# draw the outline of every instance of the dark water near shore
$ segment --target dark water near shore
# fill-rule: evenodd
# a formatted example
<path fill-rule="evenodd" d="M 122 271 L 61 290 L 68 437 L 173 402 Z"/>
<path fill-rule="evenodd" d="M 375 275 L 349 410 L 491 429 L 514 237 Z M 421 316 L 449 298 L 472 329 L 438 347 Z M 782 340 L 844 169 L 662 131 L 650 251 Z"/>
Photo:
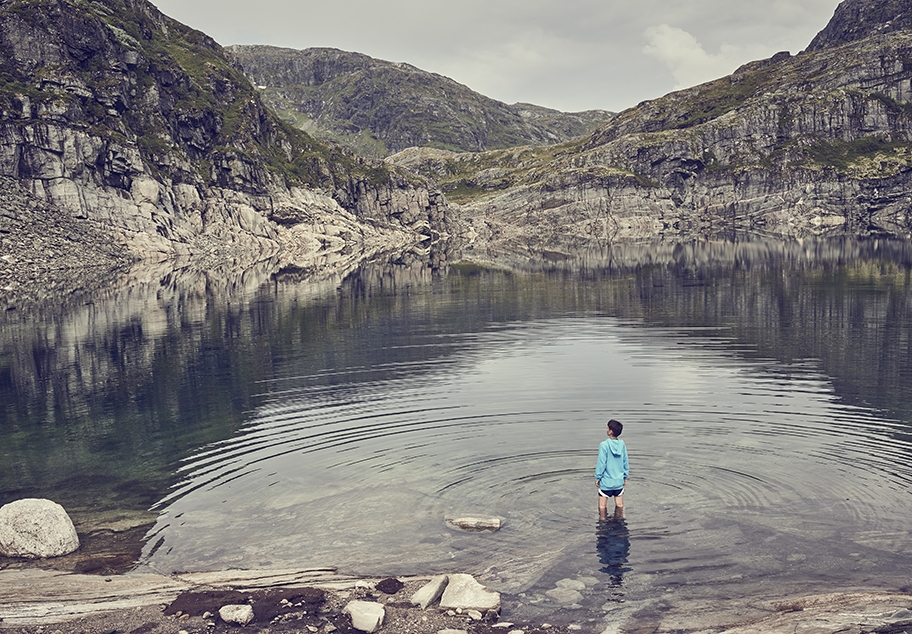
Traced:
<path fill-rule="evenodd" d="M 515 598 L 507 612 L 617 624 L 676 603 L 860 587 L 899 589 L 910 582 L 912 486 L 912 244 L 839 240 L 771 245 L 760 242 L 616 247 L 570 260 L 527 263 L 512 273 L 458 264 L 431 270 L 419 256 L 376 261 L 336 276 L 311 277 L 268 264 L 242 273 L 148 270 L 100 295 L 33 312 L 10 311 L 0 319 L 0 504 L 30 495 L 62 502 L 83 527 L 154 520 L 143 562 L 161 571 L 329 565 L 360 574 L 397 574 L 466 571 Z M 598 525 L 591 473 L 607 417 L 623 421 L 632 464 L 626 518 Z M 446 527 L 443 517 L 464 514 L 497 515 L 505 521 L 499 533 L 462 534 Z"/>

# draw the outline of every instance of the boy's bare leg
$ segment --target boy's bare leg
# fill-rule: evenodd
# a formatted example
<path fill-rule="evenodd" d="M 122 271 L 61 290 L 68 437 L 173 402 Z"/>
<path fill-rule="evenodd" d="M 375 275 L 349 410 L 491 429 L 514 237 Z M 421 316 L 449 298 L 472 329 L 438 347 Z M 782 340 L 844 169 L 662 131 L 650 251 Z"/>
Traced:
<path fill-rule="evenodd" d="M 600 496 L 599 495 L 598 500 L 599 519 L 602 521 L 607 521 L 607 498 Z"/>
<path fill-rule="evenodd" d="M 621 509 L 622 511 L 624 507 L 623 500 L 623 495 L 619 495 L 615 497 L 615 505 L 616 509 Z"/>
<path fill-rule="evenodd" d="M 623 506 L 615 506 L 614 517 L 615 520 L 619 520 L 624 519 L 625 515 Z"/>

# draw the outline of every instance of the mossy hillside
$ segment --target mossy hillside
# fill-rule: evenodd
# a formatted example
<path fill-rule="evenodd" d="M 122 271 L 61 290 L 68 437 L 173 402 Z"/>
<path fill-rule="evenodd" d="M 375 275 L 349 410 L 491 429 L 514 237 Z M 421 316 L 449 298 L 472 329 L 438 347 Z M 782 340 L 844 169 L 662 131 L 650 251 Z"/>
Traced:
<path fill-rule="evenodd" d="M 624 111 L 587 141 L 584 151 L 621 144 L 645 148 L 667 144 L 667 150 L 689 147 L 692 158 L 707 157 L 705 168 L 712 173 L 760 168 L 784 172 L 792 169 L 829 167 L 844 172 L 864 157 L 876 159 L 887 150 L 891 158 L 883 174 L 889 174 L 897 162 L 894 156 L 912 129 L 912 106 L 884 92 L 883 86 L 902 79 L 894 74 L 899 63 L 903 73 L 912 74 L 912 34 L 900 32 L 872 41 L 790 57 L 784 54 L 743 66 L 733 75 L 677 92 Z M 887 122 L 883 129 L 872 136 L 887 138 L 893 145 L 888 148 L 864 142 L 844 147 L 838 145 L 844 141 L 852 143 L 872 133 L 865 131 L 873 116 Z M 826 120 L 841 121 L 838 127 L 827 129 Z M 836 144 L 829 153 L 824 150 L 830 143 Z M 865 170 L 870 173 L 870 161 Z"/>
<path fill-rule="evenodd" d="M 262 104 L 255 89 L 211 38 L 164 16 L 143 0 L 49 0 L 41 2 L 20 2 L 2 7 L 0 19 L 17 20 L 31 29 L 41 29 L 39 37 L 55 44 L 62 52 L 73 49 L 58 25 L 70 25 L 83 51 L 41 69 L 18 69 L 5 54 L 0 72 L 0 105 L 11 112 L 22 111 L 22 95 L 33 103 L 70 102 L 73 109 L 70 119 L 104 138 L 137 146 L 152 171 L 178 182 L 200 178 L 208 182 L 260 191 L 278 178 L 289 184 L 336 188 L 353 178 L 388 181 L 388 169 L 370 165 L 345 152 L 277 120 Z M 238 160 L 247 167 L 241 184 L 223 166 Z M 61 77 L 87 88 L 76 92 L 58 81 Z M 50 76 L 57 79 L 44 90 L 34 87 L 47 84 L 40 78 Z"/>
<path fill-rule="evenodd" d="M 553 189 L 556 182 L 571 181 L 579 185 L 588 182 L 602 182 L 606 179 L 619 176 L 628 176 L 641 179 L 645 184 L 648 180 L 623 167 L 608 165 L 598 159 L 593 159 L 581 152 L 581 139 L 551 146 L 527 146 L 477 153 L 453 153 L 441 162 L 437 160 L 433 169 L 417 168 L 422 172 L 437 179 L 450 201 L 459 204 L 473 203 L 517 187 L 530 187 L 542 190 Z"/>
<path fill-rule="evenodd" d="M 244 67 L 246 74 L 261 88 L 264 100 L 273 110 L 318 136 L 335 139 L 362 151 L 366 150 L 381 156 L 410 147 L 430 147 L 455 151 L 477 151 L 559 141 L 590 133 L 612 115 L 602 111 L 569 114 L 526 104 L 507 105 L 483 96 L 448 78 L 404 64 L 391 63 L 333 49 L 308 49 L 301 51 L 262 46 L 236 46 L 229 49 Z"/>

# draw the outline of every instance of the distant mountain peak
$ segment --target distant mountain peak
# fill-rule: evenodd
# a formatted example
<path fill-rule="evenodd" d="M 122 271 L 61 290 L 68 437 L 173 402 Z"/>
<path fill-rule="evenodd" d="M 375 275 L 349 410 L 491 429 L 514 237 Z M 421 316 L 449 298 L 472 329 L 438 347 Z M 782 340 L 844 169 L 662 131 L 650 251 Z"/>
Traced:
<path fill-rule="evenodd" d="M 816 51 L 826 48 L 860 40 L 873 35 L 890 33 L 903 30 L 912 29 L 912 4 L 907 0 L 845 0 L 837 6 L 833 17 L 826 27 L 816 36 L 807 49 L 809 51 Z"/>
<path fill-rule="evenodd" d="M 480 151 L 527 145 L 551 144 L 590 134 L 614 115 L 605 111 L 568 113 L 529 104 L 509 105 L 475 92 L 454 80 L 403 62 L 391 62 L 330 48 L 290 49 L 265 46 L 231 46 L 229 50 L 252 82 L 260 88 L 262 100 L 285 120 L 315 136 L 343 144 L 363 155 L 381 157 L 412 147 L 434 147 L 455 151 Z"/>

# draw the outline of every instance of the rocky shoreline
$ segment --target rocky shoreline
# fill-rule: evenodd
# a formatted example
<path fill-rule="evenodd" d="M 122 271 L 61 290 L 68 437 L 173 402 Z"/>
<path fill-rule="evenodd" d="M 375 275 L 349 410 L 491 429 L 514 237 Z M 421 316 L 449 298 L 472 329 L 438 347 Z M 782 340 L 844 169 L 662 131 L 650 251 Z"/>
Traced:
<path fill-rule="evenodd" d="M 0 571 L 0 631 L 16 634 L 204 634 L 297 632 L 335 634 L 374 632 L 382 634 L 538 634 L 574 633 L 611 634 L 642 632 L 689 634 L 792 634 L 797 631 L 819 634 L 902 634 L 912 631 L 912 594 L 860 592 L 797 597 L 787 600 L 730 598 L 712 605 L 693 604 L 688 611 L 655 604 L 641 607 L 632 619 L 568 620 L 566 614 L 554 614 L 557 624 L 545 619 L 530 621 L 501 617 L 497 611 L 442 607 L 438 602 L 425 608 L 416 604 L 416 596 L 434 580 L 428 577 L 374 578 L 344 576 L 331 569 L 295 571 L 227 571 L 166 576 L 138 570 L 122 575 L 96 576 L 33 569 Z M 366 616 L 356 611 L 367 608 Z"/>
<path fill-rule="evenodd" d="M 566 634 L 576 633 L 611 634 L 642 632 L 676 634 L 792 634 L 797 631 L 816 634 L 907 634 L 912 631 L 912 593 L 863 590 L 812 596 L 729 597 L 710 603 L 701 600 L 673 606 L 659 598 L 635 605 L 621 603 L 600 617 L 555 606 L 554 610 L 537 610 L 537 616 L 520 616 L 520 596 L 504 595 L 482 588 L 468 575 L 409 576 L 381 578 L 342 573 L 330 567 L 301 570 L 229 570 L 163 575 L 137 562 L 147 526 L 134 526 L 128 529 L 80 532 L 81 548 L 68 556 L 34 560 L 0 557 L 0 631 L 11 634 L 188 634 L 266 633 L 348 634 L 371 631 L 382 634 Z M 455 577 L 483 596 L 484 605 L 444 603 L 438 586 Z M 226 606 L 247 614 L 248 621 L 241 625 Z M 355 607 L 367 610 L 366 616 L 353 613 Z M 382 613 L 382 622 L 376 622 L 376 612 Z"/>

